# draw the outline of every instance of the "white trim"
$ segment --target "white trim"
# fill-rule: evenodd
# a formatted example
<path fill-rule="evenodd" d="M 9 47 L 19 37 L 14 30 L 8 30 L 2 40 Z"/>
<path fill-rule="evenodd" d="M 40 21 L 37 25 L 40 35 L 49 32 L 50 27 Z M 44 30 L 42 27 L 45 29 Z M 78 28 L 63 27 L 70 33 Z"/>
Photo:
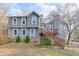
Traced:
<path fill-rule="evenodd" d="M 22 36 L 26 36 L 27 32 L 26 29 L 21 29 L 21 34 Z M 25 30 L 25 35 L 23 35 L 23 30 Z"/>
<path fill-rule="evenodd" d="M 63 32 L 62 31 L 62 25 L 60 23 L 59 33 Z"/>
<path fill-rule="evenodd" d="M 17 18 L 12 18 L 12 23 L 13 25 L 17 25 Z M 16 19 L 16 24 L 14 24 L 14 19 Z"/>
<path fill-rule="evenodd" d="M 21 25 L 26 25 L 26 18 L 21 18 Z M 23 24 L 23 21 L 25 21 L 25 24 Z"/>
<path fill-rule="evenodd" d="M 37 20 L 36 16 L 33 16 L 31 20 L 32 25 L 33 24 L 37 24 Z M 35 23 L 32 22 L 35 21 Z M 35 19 L 34 20 L 34 18 L 35 18 Z"/>
<path fill-rule="evenodd" d="M 13 36 L 16 36 L 18 35 L 18 29 L 13 29 Z M 15 35 L 14 34 L 14 30 L 17 30 L 17 34 Z"/>
<path fill-rule="evenodd" d="M 30 29 L 30 35 L 31 37 L 35 37 L 35 29 L 34 29 Z M 34 31 L 32 35 L 31 32 L 31 31 L 33 30 Z"/>

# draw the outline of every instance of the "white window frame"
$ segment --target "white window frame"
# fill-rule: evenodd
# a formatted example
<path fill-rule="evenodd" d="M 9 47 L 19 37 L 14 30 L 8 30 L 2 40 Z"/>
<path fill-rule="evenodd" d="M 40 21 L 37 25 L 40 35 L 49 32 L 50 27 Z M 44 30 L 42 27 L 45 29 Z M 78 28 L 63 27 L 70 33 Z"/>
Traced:
<path fill-rule="evenodd" d="M 18 35 L 18 29 L 13 29 L 13 36 L 16 36 Z M 14 34 L 14 30 L 17 30 L 17 34 L 16 35 Z"/>
<path fill-rule="evenodd" d="M 13 25 L 17 25 L 17 18 L 12 18 L 12 21 Z M 14 23 L 14 19 L 16 19 L 16 24 Z"/>
<path fill-rule="evenodd" d="M 26 25 L 26 18 L 21 18 L 21 25 Z M 23 21 L 25 21 L 25 24 L 23 24 Z"/>
<path fill-rule="evenodd" d="M 22 36 L 26 36 L 26 32 L 27 33 L 26 29 L 21 29 L 21 34 Z M 23 35 L 23 30 L 25 30 L 25 35 Z"/>
<path fill-rule="evenodd" d="M 33 24 L 37 24 L 37 18 L 34 16 L 33 15 L 31 22 Z M 35 21 L 35 23 L 32 22 Z M 35 18 L 35 19 L 34 20 L 34 18 Z"/>
<path fill-rule="evenodd" d="M 35 29 L 30 29 L 30 35 L 31 37 L 35 37 Z M 31 31 L 34 30 L 34 35 L 31 35 Z"/>

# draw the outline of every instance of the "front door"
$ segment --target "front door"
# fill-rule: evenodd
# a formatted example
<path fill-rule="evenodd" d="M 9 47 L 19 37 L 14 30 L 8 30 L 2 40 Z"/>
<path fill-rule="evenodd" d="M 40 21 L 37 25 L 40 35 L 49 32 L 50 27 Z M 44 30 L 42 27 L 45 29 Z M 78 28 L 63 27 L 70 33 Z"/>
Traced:
<path fill-rule="evenodd" d="M 31 38 L 35 38 L 35 29 L 30 29 L 30 36 Z"/>

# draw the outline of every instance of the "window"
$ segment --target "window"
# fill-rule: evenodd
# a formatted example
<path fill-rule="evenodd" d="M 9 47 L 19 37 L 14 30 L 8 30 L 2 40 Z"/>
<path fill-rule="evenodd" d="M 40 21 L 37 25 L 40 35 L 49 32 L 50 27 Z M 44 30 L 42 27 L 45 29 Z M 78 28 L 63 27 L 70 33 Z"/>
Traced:
<path fill-rule="evenodd" d="M 23 36 L 26 35 L 26 29 L 22 29 L 22 34 Z"/>
<path fill-rule="evenodd" d="M 31 34 L 35 33 L 34 32 L 34 30 L 31 30 Z"/>
<path fill-rule="evenodd" d="M 47 26 L 47 30 L 48 29 L 51 27 Z"/>
<path fill-rule="evenodd" d="M 25 35 L 25 30 L 23 30 L 23 35 Z"/>
<path fill-rule="evenodd" d="M 13 25 L 17 25 L 17 18 L 12 18 L 13 20 Z"/>
<path fill-rule="evenodd" d="M 18 33 L 18 29 L 13 29 L 13 36 L 16 36 Z"/>
<path fill-rule="evenodd" d="M 30 35 L 31 37 L 35 37 L 35 29 L 30 29 Z"/>
<path fill-rule="evenodd" d="M 47 29 L 51 29 L 52 27 L 52 25 L 47 25 L 46 27 Z"/>
<path fill-rule="evenodd" d="M 24 25 L 26 24 L 26 18 L 21 18 L 21 24 Z"/>
<path fill-rule="evenodd" d="M 37 19 L 34 15 L 32 18 L 32 24 L 37 24 Z"/>

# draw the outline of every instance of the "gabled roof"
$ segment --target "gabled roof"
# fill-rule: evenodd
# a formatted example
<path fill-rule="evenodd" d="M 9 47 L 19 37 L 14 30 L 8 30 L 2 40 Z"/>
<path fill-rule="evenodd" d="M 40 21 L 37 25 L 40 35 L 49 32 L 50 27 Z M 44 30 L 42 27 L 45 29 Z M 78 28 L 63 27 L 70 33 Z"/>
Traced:
<path fill-rule="evenodd" d="M 38 16 L 39 16 L 39 14 L 33 11 L 29 14 L 28 13 L 28 17 L 30 14 L 34 14 Z"/>
<path fill-rule="evenodd" d="M 52 20 L 45 18 L 43 18 L 43 22 L 41 23 L 45 24 L 49 24 L 48 23 L 52 22 Z"/>
<path fill-rule="evenodd" d="M 43 22 L 42 23 L 46 25 L 46 24 L 53 23 L 53 20 L 58 21 L 56 22 L 62 23 L 60 22 L 62 21 L 53 19 L 49 18 L 43 18 Z"/>
<path fill-rule="evenodd" d="M 27 12 L 24 16 L 23 15 L 13 16 L 7 16 L 9 17 L 27 17 L 32 14 L 34 14 L 38 16 L 39 16 L 39 14 L 33 11 L 29 11 L 31 12 Z"/>

